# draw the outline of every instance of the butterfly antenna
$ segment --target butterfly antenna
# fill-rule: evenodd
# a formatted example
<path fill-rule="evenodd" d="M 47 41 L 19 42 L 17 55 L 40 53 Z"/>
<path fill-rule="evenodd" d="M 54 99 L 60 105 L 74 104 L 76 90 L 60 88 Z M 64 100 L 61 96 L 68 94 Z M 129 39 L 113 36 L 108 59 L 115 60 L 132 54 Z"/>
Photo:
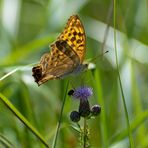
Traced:
<path fill-rule="evenodd" d="M 109 52 L 108 50 L 98 55 L 89 61 L 90 62 L 96 61 L 97 59 L 104 56 L 105 54 Z"/>

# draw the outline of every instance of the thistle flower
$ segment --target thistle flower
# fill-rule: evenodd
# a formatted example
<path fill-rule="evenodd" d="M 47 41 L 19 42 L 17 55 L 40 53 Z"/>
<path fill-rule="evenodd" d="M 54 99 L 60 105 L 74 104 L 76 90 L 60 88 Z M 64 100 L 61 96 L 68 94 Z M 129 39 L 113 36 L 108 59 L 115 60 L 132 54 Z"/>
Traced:
<path fill-rule="evenodd" d="M 89 100 L 88 100 L 91 95 L 92 97 L 93 93 L 92 88 L 86 87 L 79 87 L 75 89 L 71 89 L 68 93 L 68 95 L 73 97 L 74 98 L 78 100 L 80 100 L 79 108 L 78 111 L 72 111 L 70 115 L 70 119 L 74 122 L 78 122 L 79 122 L 81 117 L 83 117 L 84 121 L 84 124 L 82 129 L 81 130 L 81 126 L 77 123 L 78 127 L 80 128 L 81 136 L 84 136 L 80 139 L 82 140 L 81 142 L 83 143 L 83 147 L 88 147 L 89 145 L 89 130 L 87 125 L 87 121 L 89 118 L 90 120 L 92 116 L 97 116 L 101 111 L 101 107 L 99 105 L 95 105 L 91 107 L 91 110 L 90 107 Z"/>
<path fill-rule="evenodd" d="M 76 89 L 75 89 L 73 93 L 73 97 L 77 99 L 83 100 L 88 99 L 91 95 L 92 97 L 93 91 L 92 93 L 92 88 L 86 87 L 80 87 Z"/>
<path fill-rule="evenodd" d="M 78 88 L 74 89 L 76 90 L 70 90 L 68 93 L 68 95 L 73 96 L 73 98 L 78 99 L 80 100 L 79 111 L 80 116 L 85 117 L 89 116 L 90 112 L 91 112 L 89 103 L 88 98 L 93 94 L 92 89 L 93 88 L 85 87 L 80 87 Z"/>

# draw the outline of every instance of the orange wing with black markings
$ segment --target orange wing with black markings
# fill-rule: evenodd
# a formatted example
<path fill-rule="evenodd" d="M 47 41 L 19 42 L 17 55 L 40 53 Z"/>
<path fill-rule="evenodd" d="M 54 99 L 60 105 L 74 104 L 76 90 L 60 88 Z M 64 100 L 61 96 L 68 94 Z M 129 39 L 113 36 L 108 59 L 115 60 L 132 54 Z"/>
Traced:
<path fill-rule="evenodd" d="M 78 16 L 76 15 L 74 15 L 69 18 L 64 30 L 59 36 L 57 39 L 59 40 L 63 40 L 66 41 L 69 46 L 71 46 L 73 50 L 77 53 L 80 59 L 80 63 L 82 63 L 84 59 L 86 50 L 86 40 L 85 31 L 83 26 Z"/>
<path fill-rule="evenodd" d="M 56 41 L 51 45 L 51 52 L 49 53 L 44 54 L 41 58 L 40 62 L 37 66 L 33 67 L 32 71 L 33 73 L 33 77 L 35 78 L 35 82 L 37 82 L 39 86 L 49 80 L 53 79 L 57 79 L 62 78 L 74 72 L 74 71 L 78 71 L 84 68 L 83 63 L 86 49 L 85 46 L 85 35 L 84 28 L 78 16 L 76 15 L 74 15 L 69 18 L 64 30 L 58 37 Z"/>

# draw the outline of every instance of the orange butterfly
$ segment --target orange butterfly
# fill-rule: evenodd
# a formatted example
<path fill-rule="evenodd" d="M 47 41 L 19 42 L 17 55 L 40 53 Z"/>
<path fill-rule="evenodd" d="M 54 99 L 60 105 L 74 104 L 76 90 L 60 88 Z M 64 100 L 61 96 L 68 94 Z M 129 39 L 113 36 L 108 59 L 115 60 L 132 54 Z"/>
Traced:
<path fill-rule="evenodd" d="M 44 83 L 49 80 L 58 79 L 63 78 L 68 75 L 73 74 L 79 73 L 87 68 L 88 64 L 84 64 L 83 62 L 85 54 L 86 48 L 86 38 L 84 28 L 78 16 L 76 15 L 72 15 L 68 20 L 68 21 L 63 32 L 59 35 L 57 39 L 51 46 L 51 52 L 49 53 L 45 53 L 41 58 L 40 63 L 36 66 L 32 68 L 33 76 L 37 84 L 40 85 Z"/>

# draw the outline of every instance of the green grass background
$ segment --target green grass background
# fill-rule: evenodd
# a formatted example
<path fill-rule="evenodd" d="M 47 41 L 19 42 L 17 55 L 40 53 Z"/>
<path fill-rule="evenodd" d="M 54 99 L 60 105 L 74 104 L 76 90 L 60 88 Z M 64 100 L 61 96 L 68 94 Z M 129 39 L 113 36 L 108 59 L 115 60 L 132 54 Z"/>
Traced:
<path fill-rule="evenodd" d="M 120 148 L 131 147 L 128 135 L 127 120 L 122 99 L 121 88 L 119 82 L 116 62 L 114 41 L 116 40 L 119 68 L 124 95 L 127 109 L 134 147 L 139 148 L 144 148 L 148 147 L 148 98 L 148 57 L 148 2 L 145 0 L 141 1 L 135 0 L 123 1 L 125 0 L 116 1 L 116 16 L 114 16 L 112 11 L 113 7 L 113 1 L 105 0 L 106 1 L 96 0 L 18 0 L 0 0 L 0 99 L 0 147 L 33 148 L 45 147 L 47 143 L 51 147 L 52 147 L 61 110 L 63 99 L 66 92 L 67 81 L 70 80 L 68 90 L 83 85 L 88 86 L 93 88 L 93 95 L 90 99 L 90 105 L 98 104 L 102 107 L 102 111 L 99 117 L 88 121 L 88 125 L 90 130 L 90 143 L 93 148 L 101 148 L 105 147 L 114 148 Z M 38 87 L 33 78 L 31 70 L 34 64 L 38 63 L 43 53 L 50 51 L 49 45 L 55 40 L 57 36 L 63 29 L 69 17 L 74 14 L 78 14 L 85 28 L 87 43 L 86 59 L 92 59 L 97 55 L 101 54 L 105 34 L 107 35 L 103 51 L 110 51 L 102 57 L 95 60 L 96 68 L 93 70 L 89 70 L 80 76 L 71 77 L 63 80 L 52 80 Z M 70 112 L 78 109 L 79 102 L 67 96 L 63 111 L 61 124 L 56 145 L 57 148 L 72 148 L 79 147 L 79 134 L 71 128 L 72 123 L 69 118 Z M 116 38 L 114 38 L 114 20 L 116 17 Z M 108 32 L 105 33 L 108 25 L 110 25 Z M 19 116 L 23 120 L 19 121 Z M 21 113 L 25 118 L 25 120 L 20 114 Z M 20 113 L 14 110 L 17 109 Z"/>

